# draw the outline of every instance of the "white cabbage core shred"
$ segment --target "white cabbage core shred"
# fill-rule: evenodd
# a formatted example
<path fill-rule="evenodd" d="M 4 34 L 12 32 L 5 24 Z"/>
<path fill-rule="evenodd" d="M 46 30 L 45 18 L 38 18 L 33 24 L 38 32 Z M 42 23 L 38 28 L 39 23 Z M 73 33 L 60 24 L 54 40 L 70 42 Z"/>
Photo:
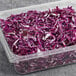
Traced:
<path fill-rule="evenodd" d="M 46 34 L 46 36 L 41 39 L 46 40 L 50 35 L 50 33 Z"/>

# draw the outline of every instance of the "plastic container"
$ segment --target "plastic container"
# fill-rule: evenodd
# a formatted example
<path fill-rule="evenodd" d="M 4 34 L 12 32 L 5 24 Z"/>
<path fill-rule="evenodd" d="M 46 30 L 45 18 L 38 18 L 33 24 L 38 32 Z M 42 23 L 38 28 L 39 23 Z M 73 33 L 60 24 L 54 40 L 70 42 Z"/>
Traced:
<path fill-rule="evenodd" d="M 10 63 L 12 63 L 14 66 L 16 71 L 21 74 L 26 74 L 32 72 L 43 70 L 54 67 L 68 64 L 75 63 L 76 63 L 76 45 L 71 46 L 63 48 L 61 48 L 49 51 L 42 52 L 34 54 L 22 56 L 15 55 L 13 52 L 12 53 L 9 47 L 7 42 L 6 41 L 3 33 L 1 27 L 0 29 L 0 40 L 5 50 L 5 51 Z M 69 6 L 70 6 L 74 7 L 72 8 L 76 10 L 76 4 L 75 2 L 76 0 L 63 0 L 61 1 L 60 1 L 48 3 L 37 5 L 26 7 L 14 9 L 3 11 L 0 12 L 0 18 L 5 19 L 12 14 L 17 14 L 23 12 L 25 12 L 29 10 L 37 10 L 44 11 L 49 9 L 50 7 L 51 9 L 57 7 L 55 6 L 59 6 L 61 8 Z"/>

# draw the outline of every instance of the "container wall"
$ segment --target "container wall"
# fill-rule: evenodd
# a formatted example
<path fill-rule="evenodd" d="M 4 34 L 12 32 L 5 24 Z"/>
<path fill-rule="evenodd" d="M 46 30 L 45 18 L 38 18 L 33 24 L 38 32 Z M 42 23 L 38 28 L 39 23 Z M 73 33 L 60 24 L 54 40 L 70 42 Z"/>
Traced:
<path fill-rule="evenodd" d="M 14 64 L 14 66 L 16 71 L 21 74 L 25 74 L 37 71 L 44 70 L 46 69 L 55 67 L 69 64 L 74 63 L 76 63 L 76 50 L 72 50 L 72 51 L 58 54 L 50 55 L 44 57 L 34 58 L 36 59 L 31 59 L 26 61 L 26 60 L 21 62 L 17 64 L 18 63 Z"/>

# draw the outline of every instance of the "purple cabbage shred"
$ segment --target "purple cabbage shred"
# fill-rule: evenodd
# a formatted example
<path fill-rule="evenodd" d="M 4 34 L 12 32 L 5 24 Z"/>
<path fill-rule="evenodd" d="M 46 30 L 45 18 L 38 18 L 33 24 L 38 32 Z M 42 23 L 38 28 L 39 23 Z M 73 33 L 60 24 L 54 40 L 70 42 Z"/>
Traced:
<path fill-rule="evenodd" d="M 36 53 L 40 51 L 46 51 L 51 50 L 62 47 L 70 46 L 76 44 L 76 11 L 71 7 L 64 8 L 62 9 L 57 6 L 57 7 L 51 10 L 51 9 L 44 11 L 31 10 L 26 12 L 27 13 L 23 13 L 9 16 L 6 20 L 2 19 L 0 19 L 0 24 L 6 39 L 12 51 L 13 52 L 18 55 L 24 55 Z"/>

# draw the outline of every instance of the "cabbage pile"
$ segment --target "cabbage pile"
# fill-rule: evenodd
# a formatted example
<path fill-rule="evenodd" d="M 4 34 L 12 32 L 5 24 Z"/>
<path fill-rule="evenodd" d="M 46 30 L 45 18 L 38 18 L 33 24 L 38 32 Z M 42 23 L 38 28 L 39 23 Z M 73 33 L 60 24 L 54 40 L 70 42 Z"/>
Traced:
<path fill-rule="evenodd" d="M 6 39 L 12 51 L 13 52 L 18 55 L 24 55 L 36 53 L 42 51 L 46 51 L 50 50 L 51 52 L 51 50 L 63 47 L 70 46 L 76 44 L 76 11 L 70 7 L 64 8 L 62 9 L 57 6 L 57 7 L 51 10 L 51 9 L 44 11 L 31 10 L 26 12 L 27 13 L 22 13 L 14 15 L 14 14 L 9 17 L 5 20 L 4 19 L 0 19 L 0 24 Z"/>

